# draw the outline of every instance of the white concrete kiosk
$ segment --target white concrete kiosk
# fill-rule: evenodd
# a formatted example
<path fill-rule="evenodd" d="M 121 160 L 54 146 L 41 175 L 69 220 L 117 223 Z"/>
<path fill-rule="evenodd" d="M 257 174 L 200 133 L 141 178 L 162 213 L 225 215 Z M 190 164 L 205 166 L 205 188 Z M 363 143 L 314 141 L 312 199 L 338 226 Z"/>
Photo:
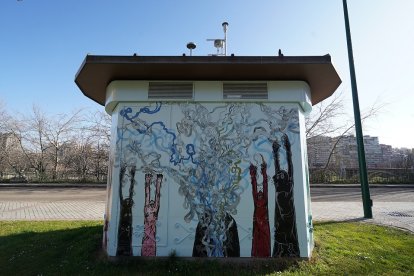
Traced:
<path fill-rule="evenodd" d="M 173 253 L 185 257 L 310 257 L 313 249 L 313 233 L 308 174 L 304 117 L 311 111 L 311 107 L 331 95 L 342 82 L 331 63 L 329 55 L 313 57 L 193 57 L 92 56 L 88 55 L 81 67 L 75 81 L 84 94 L 102 105 L 112 117 L 112 127 L 103 246 L 109 256 L 167 256 Z"/>

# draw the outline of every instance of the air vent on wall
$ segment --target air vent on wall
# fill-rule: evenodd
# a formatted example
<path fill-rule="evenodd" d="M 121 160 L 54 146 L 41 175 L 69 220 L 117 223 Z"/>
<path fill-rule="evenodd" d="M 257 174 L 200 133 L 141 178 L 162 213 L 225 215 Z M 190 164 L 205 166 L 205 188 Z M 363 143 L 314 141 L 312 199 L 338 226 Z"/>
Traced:
<path fill-rule="evenodd" d="M 223 98 L 226 99 L 268 99 L 267 83 L 223 83 Z"/>
<path fill-rule="evenodd" d="M 193 99 L 193 83 L 189 82 L 150 82 L 149 84 L 148 99 L 161 99 L 168 100 Z"/>

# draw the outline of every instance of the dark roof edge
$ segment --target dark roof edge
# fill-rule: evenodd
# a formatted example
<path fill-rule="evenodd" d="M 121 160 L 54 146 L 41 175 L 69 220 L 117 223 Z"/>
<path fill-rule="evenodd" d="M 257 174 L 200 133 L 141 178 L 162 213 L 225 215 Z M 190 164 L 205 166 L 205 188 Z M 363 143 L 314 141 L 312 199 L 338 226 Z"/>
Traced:
<path fill-rule="evenodd" d="M 331 95 L 341 83 L 340 79 L 331 62 L 331 56 L 327 54 L 323 56 L 206 56 L 140 56 L 136 55 L 126 56 L 87 55 L 84 59 L 75 76 L 75 82 L 85 96 L 101 105 L 105 105 L 105 95 L 107 85 L 114 80 L 155 79 L 151 76 L 166 80 L 182 80 L 185 75 L 190 75 L 190 79 L 209 80 L 216 79 L 229 80 L 242 78 L 246 80 L 250 77 L 254 80 L 301 80 L 306 82 L 310 85 L 312 92 L 312 105 L 316 104 Z M 173 67 L 181 70 L 170 71 Z"/>
<path fill-rule="evenodd" d="M 224 64 L 228 63 L 235 64 L 233 63 L 248 64 L 267 63 L 292 64 L 299 63 L 303 64 L 322 63 L 331 63 L 331 56 L 327 54 L 323 56 L 224 56 L 151 56 L 117 56 L 95 55 L 87 55 L 82 63 L 81 68 L 87 63 L 134 63 L 138 62 L 143 63 L 178 63 L 182 64 L 185 63 L 195 63 Z"/>

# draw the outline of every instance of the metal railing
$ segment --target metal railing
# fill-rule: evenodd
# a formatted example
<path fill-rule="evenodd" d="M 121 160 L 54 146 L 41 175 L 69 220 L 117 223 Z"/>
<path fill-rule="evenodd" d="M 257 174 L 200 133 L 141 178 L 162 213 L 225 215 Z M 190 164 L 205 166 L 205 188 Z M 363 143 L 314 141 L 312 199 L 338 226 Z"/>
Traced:
<path fill-rule="evenodd" d="M 315 168 L 310 168 L 309 172 L 310 178 L 310 182 L 314 184 L 319 183 L 360 183 L 359 176 L 359 168 L 348 168 L 344 169 L 334 168 L 323 169 Z M 403 184 L 414 184 L 414 168 L 376 168 L 374 169 L 368 169 L 368 182 L 371 184 L 392 184 L 396 183 Z"/>

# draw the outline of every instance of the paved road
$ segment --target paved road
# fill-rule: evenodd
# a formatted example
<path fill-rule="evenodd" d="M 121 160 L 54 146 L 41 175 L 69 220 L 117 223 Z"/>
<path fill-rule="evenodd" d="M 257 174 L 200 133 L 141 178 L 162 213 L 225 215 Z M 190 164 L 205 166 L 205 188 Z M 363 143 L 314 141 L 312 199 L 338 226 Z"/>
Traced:
<path fill-rule="evenodd" d="M 0 187 L 0 201 L 21 201 L 34 202 L 38 201 L 43 202 L 80 201 L 104 202 L 106 197 L 106 192 L 105 187 L 97 188 L 69 188 L 21 187 Z M 336 187 L 311 187 L 311 192 L 312 202 L 361 202 L 361 190 L 357 187 L 348 188 Z M 410 188 L 408 187 L 404 188 L 400 187 L 372 188 L 370 190 L 371 196 L 374 202 L 414 202 L 414 185 Z"/>
<path fill-rule="evenodd" d="M 10 188 L 0 187 L 0 220 L 78 220 L 103 219 L 106 194 L 105 188 L 31 188 Z M 414 232 L 414 188 L 371 188 L 371 194 L 374 202 L 373 209 L 374 219 L 365 221 L 403 228 Z M 315 220 L 359 220 L 363 218 L 363 210 L 359 188 L 345 188 L 333 187 L 325 188 L 311 187 L 312 203 L 312 212 Z"/>
<path fill-rule="evenodd" d="M 44 202 L 51 202 L 74 201 L 105 202 L 106 198 L 106 190 L 104 186 L 101 188 L 91 188 L 87 187 L 83 188 L 60 188 L 22 187 L 0 187 L 0 202 L 9 201 Z"/>
<path fill-rule="evenodd" d="M 361 192 L 361 188 L 357 187 L 348 188 L 334 187 L 323 188 L 319 187 L 311 187 L 311 197 L 313 202 L 324 202 L 341 201 L 345 201 L 360 202 L 362 199 Z M 370 191 L 371 197 L 374 202 L 414 202 L 414 184 L 410 187 L 397 187 L 375 188 L 371 188 Z"/>

